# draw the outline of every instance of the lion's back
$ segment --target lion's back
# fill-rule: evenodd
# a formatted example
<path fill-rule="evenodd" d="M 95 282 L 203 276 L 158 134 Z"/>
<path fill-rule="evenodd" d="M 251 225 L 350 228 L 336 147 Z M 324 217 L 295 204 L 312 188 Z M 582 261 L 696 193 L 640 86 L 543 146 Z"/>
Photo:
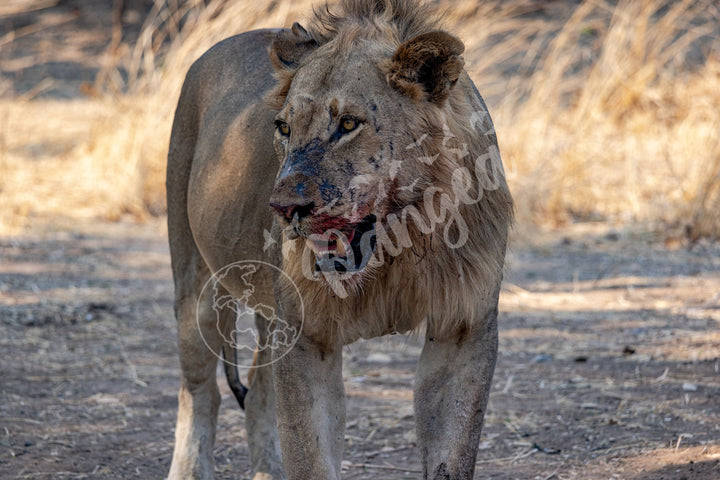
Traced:
<path fill-rule="evenodd" d="M 261 99 L 266 92 L 274 85 L 273 68 L 269 58 L 268 50 L 278 31 L 277 28 L 251 31 L 230 37 L 217 43 L 196 60 L 189 70 L 185 81 L 186 85 L 195 90 L 198 102 L 206 108 L 211 108 L 223 101 L 253 103 Z"/>
<path fill-rule="evenodd" d="M 258 30 L 231 37 L 216 44 L 197 60 L 188 71 L 175 115 L 168 156 L 167 181 L 168 218 L 174 269 L 180 271 L 196 247 L 210 267 L 215 270 L 239 258 L 265 259 L 263 249 L 263 231 L 271 229 L 272 217 L 267 202 L 278 165 L 274 157 L 272 142 L 274 113 L 265 101 L 265 95 L 275 84 L 268 49 L 278 30 Z"/>

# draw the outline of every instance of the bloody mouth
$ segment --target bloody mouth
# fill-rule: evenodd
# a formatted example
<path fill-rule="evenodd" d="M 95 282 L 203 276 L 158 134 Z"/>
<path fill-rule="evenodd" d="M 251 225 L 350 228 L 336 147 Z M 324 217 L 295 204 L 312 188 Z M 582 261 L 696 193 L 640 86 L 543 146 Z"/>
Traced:
<path fill-rule="evenodd" d="M 315 271 L 319 273 L 355 273 L 365 269 L 375 250 L 376 243 L 375 228 L 376 216 L 371 214 L 363 218 L 360 222 L 352 223 L 341 217 L 329 217 L 317 218 L 313 220 L 313 233 L 307 239 L 308 244 L 315 254 L 316 258 Z"/>

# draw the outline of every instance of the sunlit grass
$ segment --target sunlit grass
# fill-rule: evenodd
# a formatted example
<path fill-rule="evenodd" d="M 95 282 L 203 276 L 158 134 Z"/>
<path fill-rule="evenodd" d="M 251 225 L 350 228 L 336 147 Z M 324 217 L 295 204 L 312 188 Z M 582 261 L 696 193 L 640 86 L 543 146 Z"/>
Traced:
<path fill-rule="evenodd" d="M 720 12 L 711 1 L 626 1 L 586 0 L 567 13 L 560 11 L 565 2 L 495 1 L 484 2 L 439 0 L 435 2 L 445 13 L 445 24 L 466 42 L 467 69 L 487 99 L 496 124 L 502 153 L 521 222 L 551 225 L 577 220 L 598 219 L 623 222 L 645 222 L 688 235 L 692 240 L 702 235 L 720 236 Z M 25 127 L 33 123 L 25 113 L 38 108 L 35 102 L 24 99 L 0 102 L 6 121 L 0 120 L 0 228 L 21 224 L 27 216 L 78 212 L 113 219 L 127 213 L 137 216 L 164 212 L 164 168 L 172 117 L 184 75 L 193 61 L 218 40 L 249 29 L 284 26 L 307 17 L 315 1 L 235 2 L 211 1 L 206 8 L 201 0 L 193 0 L 174 10 L 160 3 L 148 18 L 138 42 L 109 58 L 94 88 L 94 97 L 73 103 L 71 118 L 62 112 L 67 106 L 46 108 L 44 115 L 77 123 L 83 134 L 69 130 L 64 139 L 53 140 L 49 129 Z M 27 160 L 27 145 L 55 145 L 66 145 L 49 156 Z M 538 8 L 557 9 L 542 16 Z M 562 14 L 566 21 L 551 20 Z"/>

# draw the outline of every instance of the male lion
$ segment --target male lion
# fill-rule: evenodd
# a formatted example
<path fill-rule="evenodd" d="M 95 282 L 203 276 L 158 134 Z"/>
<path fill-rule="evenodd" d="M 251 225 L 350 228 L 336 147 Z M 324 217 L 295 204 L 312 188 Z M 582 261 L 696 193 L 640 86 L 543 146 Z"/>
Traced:
<path fill-rule="evenodd" d="M 220 396 L 216 382 L 217 352 L 223 351 L 229 383 L 244 409 L 254 479 L 340 479 L 345 423 L 344 389 L 341 368 L 342 347 L 356 340 L 425 327 L 425 343 L 417 370 L 414 406 L 418 441 L 425 479 L 471 479 L 497 353 L 497 307 L 508 230 L 513 210 L 487 108 L 464 69 L 462 41 L 440 29 L 426 6 L 407 0 L 342 0 L 336 10 L 317 11 L 307 30 L 296 23 L 290 29 L 253 31 L 227 39 L 204 54 L 189 70 L 176 112 L 169 153 L 167 175 L 169 237 L 175 286 L 182 379 L 171 479 L 213 478 L 212 452 Z M 255 366 L 248 389 L 241 385 L 232 362 L 236 317 L 241 310 L 231 298 L 247 300 L 251 294 L 259 334 Z M 202 296 L 203 285 L 220 270 L 218 302 Z M 300 332 L 291 348 L 265 348 L 287 344 L 293 332 Z M 224 268 L 242 261 L 257 262 L 230 270 Z M 261 262 L 276 266 L 261 273 Z M 232 308 L 213 313 L 219 303 Z"/>

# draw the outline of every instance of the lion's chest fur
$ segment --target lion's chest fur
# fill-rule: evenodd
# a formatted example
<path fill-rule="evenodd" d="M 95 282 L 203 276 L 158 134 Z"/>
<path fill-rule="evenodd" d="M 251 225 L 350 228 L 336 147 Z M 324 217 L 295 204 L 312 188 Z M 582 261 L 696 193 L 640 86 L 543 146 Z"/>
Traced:
<path fill-rule="evenodd" d="M 433 252 L 423 251 L 423 247 L 405 250 L 399 255 L 388 260 L 373 277 L 365 280 L 360 288 L 344 296 L 333 290 L 321 275 L 312 276 L 303 270 L 301 254 L 286 255 L 282 266 L 304 298 L 304 333 L 319 343 L 329 345 L 335 344 L 339 339 L 344 345 L 361 338 L 371 338 L 388 334 L 411 332 L 427 322 L 429 335 L 444 337 L 470 326 L 497 292 L 502 275 L 500 270 L 488 268 L 471 243 L 467 249 L 456 251 L 439 248 Z"/>

